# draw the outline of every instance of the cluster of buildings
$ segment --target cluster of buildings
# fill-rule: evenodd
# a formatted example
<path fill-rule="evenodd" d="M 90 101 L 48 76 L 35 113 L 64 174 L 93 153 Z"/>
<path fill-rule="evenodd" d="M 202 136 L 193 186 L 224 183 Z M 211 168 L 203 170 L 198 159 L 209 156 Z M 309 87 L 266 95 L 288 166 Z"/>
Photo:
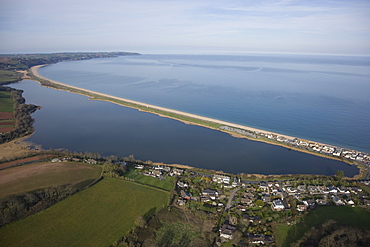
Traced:
<path fill-rule="evenodd" d="M 289 146 L 295 147 L 306 150 L 321 153 L 321 154 L 344 158 L 345 159 L 356 161 L 363 164 L 370 166 L 370 154 L 367 153 L 333 146 L 299 139 L 297 138 L 282 136 L 270 133 L 252 132 L 231 127 L 227 126 L 221 126 L 220 129 L 237 133 L 244 135 L 251 138 L 257 138 L 262 137 L 279 142 L 280 142 Z"/>
<path fill-rule="evenodd" d="M 188 202 L 195 203 L 209 207 L 213 207 L 215 214 L 227 211 L 229 205 L 229 215 L 239 211 L 241 218 L 236 220 L 241 220 L 245 223 L 260 224 L 263 220 L 263 214 L 256 214 L 260 208 L 268 206 L 268 210 L 272 212 L 282 213 L 287 210 L 290 212 L 294 210 L 299 214 L 320 205 L 348 205 L 353 206 L 358 205 L 366 207 L 370 207 L 370 200 L 367 194 L 358 186 L 344 186 L 297 184 L 293 181 L 288 180 L 284 181 L 267 182 L 263 181 L 244 181 L 225 175 L 216 174 L 211 177 L 208 188 L 197 189 L 197 183 L 192 184 L 183 182 L 180 176 L 177 185 L 179 193 L 178 205 L 186 206 Z M 219 234 L 221 241 L 228 241 L 232 239 L 235 232 L 238 231 L 238 224 L 228 218 L 219 228 Z M 263 232 L 246 232 L 249 243 L 271 243 L 273 240 L 271 235 Z M 189 192 L 192 187 L 192 191 L 200 191 L 197 194 Z M 323 183 L 328 181 L 322 181 Z"/>
<path fill-rule="evenodd" d="M 98 162 L 94 159 L 89 158 L 89 159 L 72 158 L 68 157 L 63 157 L 61 158 L 54 158 L 50 161 L 53 163 L 60 162 L 66 162 L 71 161 L 78 162 L 82 162 L 90 164 L 98 164 Z"/>
<path fill-rule="evenodd" d="M 273 230 L 261 231 L 257 230 L 259 226 L 264 227 L 276 219 L 271 219 L 265 216 L 265 212 L 267 211 L 282 218 L 280 222 L 284 222 L 287 224 L 295 223 L 285 215 L 292 215 L 293 210 L 298 215 L 310 209 L 324 205 L 335 205 L 339 206 L 344 205 L 370 207 L 370 202 L 369 195 L 359 186 L 334 186 L 329 184 L 335 182 L 324 177 L 313 180 L 306 180 L 300 183 L 295 180 L 271 181 L 249 181 L 225 174 L 205 174 L 167 166 L 158 166 L 136 165 L 135 167 L 140 173 L 161 179 L 165 176 L 176 176 L 177 205 L 181 207 L 193 208 L 217 215 L 226 213 L 226 217 L 223 222 L 219 227 L 219 239 L 220 243 L 232 240 L 237 232 L 239 236 L 241 231 L 240 224 L 244 225 L 246 230 L 242 230 L 243 240 L 249 243 L 260 244 L 273 243 Z M 253 230 L 249 230 L 248 226 L 252 226 Z"/>
<path fill-rule="evenodd" d="M 158 165 L 160 166 L 145 166 L 141 164 L 137 164 L 136 166 L 135 164 L 135 169 L 143 170 L 142 174 L 146 176 L 149 176 L 162 179 L 164 174 L 171 176 L 175 176 L 176 175 L 181 176 L 184 171 L 184 170 L 176 168 L 172 168 L 167 166 Z M 145 171 L 144 169 L 145 167 Z"/>

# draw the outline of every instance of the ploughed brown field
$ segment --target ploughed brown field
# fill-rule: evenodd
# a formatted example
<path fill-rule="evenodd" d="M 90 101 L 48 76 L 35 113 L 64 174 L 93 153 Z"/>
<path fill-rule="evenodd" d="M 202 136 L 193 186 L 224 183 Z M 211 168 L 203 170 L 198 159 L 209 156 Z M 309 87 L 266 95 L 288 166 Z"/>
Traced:
<path fill-rule="evenodd" d="M 1 127 L 0 125 L 0 133 L 3 133 L 11 131 L 15 128 L 11 127 Z"/>
<path fill-rule="evenodd" d="M 13 118 L 13 113 L 11 112 L 0 112 L 0 120 L 14 119 Z"/>
<path fill-rule="evenodd" d="M 1 129 L 1 125 L 14 125 L 14 122 L 0 122 L 0 127 Z"/>
<path fill-rule="evenodd" d="M 13 166 L 25 163 L 39 160 L 43 160 L 44 159 L 53 157 L 53 155 L 42 155 L 40 156 L 36 156 L 13 161 L 0 164 L 0 169 L 2 169 Z"/>
<path fill-rule="evenodd" d="M 5 121 L 7 122 L 0 122 L 0 133 L 4 133 L 7 132 L 14 130 L 14 126 L 8 126 L 10 125 L 14 125 L 14 122 L 9 122 Z M 5 112 L 0 112 L 0 120 L 8 120 L 13 119 L 13 113 Z M 2 127 L 3 126 L 5 127 Z"/>
<path fill-rule="evenodd" d="M 3 122 L 5 123 L 0 123 L 0 127 L 1 129 L 1 125 L 12 125 L 15 123 L 13 122 Z"/>

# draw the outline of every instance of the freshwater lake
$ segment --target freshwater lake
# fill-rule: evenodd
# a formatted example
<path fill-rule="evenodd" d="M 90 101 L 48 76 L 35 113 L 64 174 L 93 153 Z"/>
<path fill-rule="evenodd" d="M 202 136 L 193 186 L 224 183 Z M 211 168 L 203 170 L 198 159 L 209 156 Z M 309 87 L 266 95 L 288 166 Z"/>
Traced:
<path fill-rule="evenodd" d="M 24 90 L 24 96 L 27 102 L 42 106 L 42 108 L 32 115 L 35 119 L 35 134 L 28 140 L 41 145 L 44 149 L 55 148 L 66 148 L 73 151 L 82 152 L 98 152 L 105 156 L 112 155 L 126 156 L 133 153 L 137 159 L 181 164 L 233 173 L 284 174 L 316 174 L 333 175 L 338 170 L 343 170 L 348 177 L 358 174 L 358 168 L 344 163 L 315 156 L 264 143 L 235 138 L 225 133 L 193 125 L 188 125 L 178 121 L 105 102 L 88 100 L 88 97 L 43 87 L 36 82 L 27 80 L 20 83 L 12 84 L 12 87 Z"/>

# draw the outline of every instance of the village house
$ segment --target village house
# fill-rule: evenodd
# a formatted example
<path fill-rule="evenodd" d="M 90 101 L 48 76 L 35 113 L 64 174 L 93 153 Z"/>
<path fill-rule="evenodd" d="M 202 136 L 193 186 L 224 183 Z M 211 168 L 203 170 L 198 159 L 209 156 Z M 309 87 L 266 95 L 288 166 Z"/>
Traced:
<path fill-rule="evenodd" d="M 307 188 L 306 185 L 300 185 L 296 187 L 298 188 L 297 189 L 301 192 L 306 192 Z"/>
<path fill-rule="evenodd" d="M 135 169 L 143 169 L 144 167 L 144 165 L 137 164 L 136 166 L 135 164 Z"/>
<path fill-rule="evenodd" d="M 263 194 L 262 197 L 263 202 L 267 203 L 271 203 L 271 196 L 267 194 Z"/>
<path fill-rule="evenodd" d="M 260 216 L 252 216 L 248 214 L 243 214 L 242 217 L 243 217 L 243 221 L 248 222 L 257 223 L 261 223 L 262 217 Z"/>
<path fill-rule="evenodd" d="M 179 176 L 183 174 L 184 170 L 175 168 L 173 168 L 171 172 L 170 171 L 169 175 L 172 176 L 178 175 Z"/>
<path fill-rule="evenodd" d="M 303 201 L 304 205 L 305 205 L 309 208 L 311 208 L 315 207 L 315 200 L 311 199 L 307 199 L 309 200 L 305 200 Z"/>
<path fill-rule="evenodd" d="M 177 202 L 179 206 L 184 206 L 186 204 L 186 200 L 180 199 L 179 198 Z"/>
<path fill-rule="evenodd" d="M 241 198 L 240 202 L 243 204 L 251 205 L 253 202 L 253 200 L 249 198 Z"/>
<path fill-rule="evenodd" d="M 341 206 L 346 204 L 336 195 L 332 195 L 332 199 L 334 203 L 338 206 Z"/>
<path fill-rule="evenodd" d="M 265 183 L 260 183 L 259 188 L 264 191 L 268 190 L 268 185 Z"/>
<path fill-rule="evenodd" d="M 190 186 L 184 182 L 180 181 L 177 182 L 178 187 L 182 188 L 186 188 Z"/>
<path fill-rule="evenodd" d="M 281 199 L 277 199 L 273 200 L 273 202 L 271 206 L 273 210 L 277 211 L 286 210 L 284 209 L 289 209 L 289 206 L 286 200 L 285 199 L 279 200 Z"/>
<path fill-rule="evenodd" d="M 246 205 L 240 204 L 236 206 L 236 209 L 241 211 L 244 212 L 245 212 L 247 207 L 249 206 Z"/>
<path fill-rule="evenodd" d="M 230 182 L 230 177 L 225 175 L 219 175 L 217 174 L 213 176 L 212 181 L 218 183 L 222 183 L 229 184 Z"/>
<path fill-rule="evenodd" d="M 316 199 L 316 203 L 319 205 L 323 206 L 324 205 L 329 205 L 329 201 L 328 203 L 327 199 Z"/>
<path fill-rule="evenodd" d="M 162 174 L 163 173 L 159 170 L 156 170 L 152 171 L 152 176 L 155 177 L 160 177 Z"/>
<path fill-rule="evenodd" d="M 202 191 L 202 195 L 207 196 L 215 197 L 218 196 L 218 192 L 214 190 L 208 189 L 206 189 Z"/>
<path fill-rule="evenodd" d="M 247 238 L 248 238 L 249 243 L 256 244 L 266 244 L 274 242 L 272 236 L 267 235 L 263 234 L 248 234 Z"/>
<path fill-rule="evenodd" d="M 273 210 L 278 211 L 284 210 L 285 208 L 283 204 L 282 200 L 278 199 L 274 200 L 273 199 L 272 208 Z"/>
<path fill-rule="evenodd" d="M 89 159 L 85 161 L 87 162 L 85 163 L 91 164 L 95 164 L 93 165 L 97 164 L 97 161 L 93 159 Z"/>
<path fill-rule="evenodd" d="M 327 188 L 330 194 L 331 193 L 337 193 L 338 191 L 336 187 L 332 186 L 328 186 Z"/>
<path fill-rule="evenodd" d="M 223 225 L 219 231 L 220 233 L 220 237 L 222 238 L 229 239 L 233 239 L 233 233 L 236 229 L 237 228 L 229 224 L 223 224 Z"/>
<path fill-rule="evenodd" d="M 181 190 L 180 193 L 181 197 L 185 199 L 189 200 L 193 197 L 192 196 L 190 192 L 187 192 L 183 190 Z"/>
<path fill-rule="evenodd" d="M 297 205 L 297 211 L 302 212 L 307 211 L 307 207 L 308 209 L 307 205 Z"/>

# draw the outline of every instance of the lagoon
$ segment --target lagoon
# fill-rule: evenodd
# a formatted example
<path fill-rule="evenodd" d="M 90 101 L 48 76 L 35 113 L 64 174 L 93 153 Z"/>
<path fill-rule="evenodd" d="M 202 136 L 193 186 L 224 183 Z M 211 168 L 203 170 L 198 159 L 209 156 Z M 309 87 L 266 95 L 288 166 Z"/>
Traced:
<path fill-rule="evenodd" d="M 218 170 L 233 173 L 286 174 L 316 174 L 333 175 L 338 170 L 343 170 L 348 177 L 359 173 L 357 168 L 341 162 L 294 151 L 281 147 L 259 142 L 235 138 L 225 133 L 193 125 L 188 125 L 178 121 L 161 117 L 155 115 L 116 105 L 107 102 L 93 101 L 84 96 L 42 87 L 34 81 L 24 81 L 11 86 L 24 90 L 24 96 L 27 102 L 42 106 L 42 109 L 33 114 L 36 132 L 29 140 L 37 144 L 41 144 L 45 149 L 65 148 L 72 151 L 83 152 L 98 152 L 105 156 L 112 155 L 126 156 L 132 154 L 139 159 L 159 162 L 184 164 L 196 167 Z"/>

